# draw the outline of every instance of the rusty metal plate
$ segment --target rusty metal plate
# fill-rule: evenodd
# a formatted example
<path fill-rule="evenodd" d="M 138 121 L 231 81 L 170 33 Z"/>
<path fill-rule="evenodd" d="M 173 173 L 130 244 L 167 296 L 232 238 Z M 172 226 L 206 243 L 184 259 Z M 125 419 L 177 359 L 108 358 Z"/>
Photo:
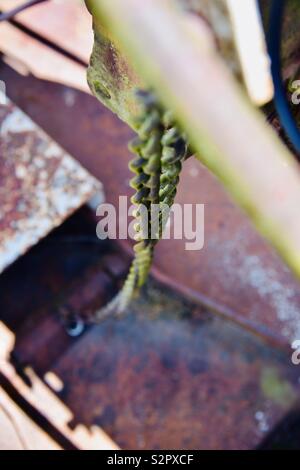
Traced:
<path fill-rule="evenodd" d="M 117 322 L 112 320 L 87 330 L 82 337 L 75 339 L 67 336 L 60 319 L 60 307 L 66 304 L 86 315 L 104 303 L 117 287 L 108 270 L 116 272 L 118 279 L 125 274 L 126 264 L 121 251 L 112 253 L 112 243 L 95 244 L 95 219 L 80 221 L 79 227 L 88 227 L 90 243 L 65 243 L 47 239 L 3 273 L 0 279 L 1 319 L 16 336 L 11 360 L 25 380 L 23 365 L 30 365 L 43 381 L 49 371 L 64 384 L 58 397 L 75 416 L 69 425 L 83 424 L 86 428 L 102 427 L 124 448 L 253 448 L 268 441 L 269 434 L 288 414 L 292 415 L 299 393 L 299 369 L 291 364 L 291 349 L 286 354 L 268 346 L 257 336 L 244 329 L 249 328 L 278 345 L 287 344 L 298 335 L 300 295 L 299 285 L 278 258 L 252 228 L 247 220 L 231 202 L 214 178 L 196 160 L 186 162 L 177 201 L 205 203 L 206 213 L 205 248 L 199 252 L 185 252 L 183 243 L 175 240 L 165 241 L 158 245 L 155 260 L 156 276 L 190 296 L 243 326 L 235 325 L 201 307 L 192 304 L 156 283 L 150 282 L 139 300 L 132 305 L 127 317 Z M 56 82 L 52 69 L 52 82 L 41 80 L 31 75 L 23 76 L 20 72 L 0 63 L 0 76 L 7 84 L 8 94 L 59 143 L 105 184 L 108 202 L 117 203 L 119 194 L 130 194 L 128 187 L 129 172 L 127 166 L 130 156 L 125 146 L 132 132 L 87 94 Z M 30 46 L 22 51 L 24 64 L 29 50 L 34 73 L 38 73 L 41 54 L 47 54 L 48 48 L 27 37 Z M 15 56 L 15 36 L 11 35 L 10 53 Z M 47 55 L 47 68 L 51 69 L 52 59 Z M 71 234 L 83 234 L 72 226 Z M 55 34 L 54 30 L 45 32 L 45 37 Z M 65 234 L 64 226 L 59 229 L 60 236 Z M 18 292 L 17 299 L 10 292 Z M 120 267 L 115 266 L 120 257 Z"/>
<path fill-rule="evenodd" d="M 238 322 L 247 328 L 251 328 L 277 342 L 287 344 L 300 337 L 300 287 L 299 283 L 277 255 L 255 230 L 244 214 L 231 201 L 214 177 L 201 165 L 196 161 L 191 159 L 185 166 L 176 201 L 180 203 L 201 203 L 205 205 L 205 242 L 203 250 L 196 252 L 185 250 L 184 242 L 178 240 L 164 241 L 156 247 L 156 265 L 160 271 L 169 277 L 173 285 L 189 294 L 194 298 L 207 304 L 217 311 Z"/>
<path fill-rule="evenodd" d="M 158 243 L 155 252 L 155 261 L 156 273 L 160 279 L 187 294 L 195 300 L 206 303 L 216 311 L 263 335 L 276 343 L 288 345 L 299 333 L 300 309 L 300 289 L 299 284 L 277 256 L 255 231 L 247 219 L 231 201 L 214 177 L 197 161 L 190 159 L 184 167 L 177 197 L 178 203 L 205 203 L 205 244 L 203 250 L 196 252 L 187 252 L 184 248 L 184 242 L 179 240 L 168 240 Z M 31 76 L 24 77 L 9 67 L 2 64 L 1 75 L 7 84 L 8 94 L 37 122 L 44 128 L 93 174 L 104 183 L 107 202 L 117 205 L 120 194 L 130 196 L 128 163 L 131 157 L 127 147 L 127 142 L 132 136 L 132 131 L 101 105 L 91 96 L 59 84 L 45 82 Z M 66 97 L 71 94 L 73 99 L 71 107 Z M 57 109 L 62 110 L 58 115 Z"/>
<path fill-rule="evenodd" d="M 69 155 L 43 132 L 33 121 L 8 99 L 4 105 L 5 97 L 2 92 L 0 110 L 0 273 L 13 262 L 54 228 L 58 226 L 72 213 L 92 197 L 96 192 L 100 192 L 100 184 L 82 167 Z"/>
<path fill-rule="evenodd" d="M 107 295 L 112 296 L 118 279 L 126 269 L 127 262 L 112 242 L 93 242 L 93 219 L 88 220 L 81 211 L 7 270 L 0 278 L 1 319 L 14 335 L 11 360 L 24 380 L 32 378 L 26 374 L 27 367 L 31 368 L 39 378 L 48 384 L 73 417 L 69 422 L 69 427 L 76 429 L 81 425 L 88 429 L 101 428 L 122 448 L 135 449 L 177 448 L 184 449 L 248 449 L 261 445 L 276 426 L 297 407 L 299 392 L 299 369 L 291 364 L 291 351 L 286 354 L 265 344 L 262 339 L 201 307 L 187 301 L 162 285 L 150 280 L 139 299 L 134 302 L 122 320 L 111 319 L 98 326 L 90 327 L 79 338 L 72 338 L 67 335 L 60 317 L 61 306 L 70 305 L 75 312 L 87 315 L 107 301 Z M 59 390 L 46 380 L 51 373 L 61 385 Z M 30 274 L 24 286 L 24 275 L 30 266 Z M 13 291 L 19 292 L 18 300 L 9 295 Z M 118 275 L 109 275 L 109 268 Z M 121 264 L 120 270 L 116 265 L 117 259 Z"/>
<path fill-rule="evenodd" d="M 83 422 L 88 426 L 99 425 L 114 439 L 122 449 L 254 449 L 293 406 L 298 395 L 296 369 L 289 368 L 290 359 L 267 347 L 256 337 L 202 309 L 182 301 L 174 293 L 149 282 L 143 296 L 129 308 L 129 315 L 120 321 L 110 320 L 91 330 L 50 368 L 66 384 L 59 395 L 74 413 L 73 427 Z"/>
<path fill-rule="evenodd" d="M 288 344 L 300 335 L 300 291 L 299 284 L 277 256 L 255 231 L 242 213 L 229 199 L 214 177 L 197 162 L 191 159 L 185 165 L 176 202 L 205 204 L 205 246 L 201 252 L 187 252 L 184 248 L 184 243 L 178 240 L 164 241 L 157 246 L 155 258 L 156 273 L 159 278 L 193 298 L 208 305 L 218 312 L 263 335 L 277 344 Z M 126 143 L 131 137 L 131 131 L 93 98 L 72 88 L 56 83 L 43 81 L 31 76 L 22 76 L 18 71 L 2 65 L 1 75 L 7 84 L 8 94 L 37 122 L 92 173 L 104 183 L 108 202 L 117 204 L 120 194 L 131 194 L 128 184 L 130 176 L 127 166 L 130 158 Z M 41 46 L 36 51 L 34 64 L 39 64 L 39 55 L 47 53 L 47 47 Z M 47 34 L 54 34 L 52 22 L 43 25 Z M 48 67 L 52 60 L 49 55 Z M 25 64 L 27 54 L 23 54 Z M 34 39 L 27 39 L 35 44 Z"/>

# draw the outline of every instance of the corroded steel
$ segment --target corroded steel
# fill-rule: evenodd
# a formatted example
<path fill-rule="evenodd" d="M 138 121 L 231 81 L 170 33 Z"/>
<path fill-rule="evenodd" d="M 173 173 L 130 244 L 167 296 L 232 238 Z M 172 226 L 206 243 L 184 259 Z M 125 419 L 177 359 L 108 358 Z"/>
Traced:
<path fill-rule="evenodd" d="M 300 287 L 290 272 L 276 255 L 253 229 L 244 215 L 233 204 L 213 176 L 201 165 L 191 158 L 184 167 L 176 202 L 205 204 L 205 244 L 201 251 L 185 251 L 184 241 L 174 239 L 162 241 L 157 247 L 154 264 L 161 279 L 190 295 L 196 300 L 208 304 L 216 311 L 266 336 L 282 343 L 288 344 L 295 339 L 299 330 L 300 303 Z M 103 183 L 107 201 L 117 206 L 119 195 L 131 196 L 132 192 L 128 184 L 130 176 L 128 164 L 131 157 L 126 145 L 132 136 L 132 132 L 112 114 L 91 97 L 76 90 L 56 84 L 42 81 L 30 76 L 24 77 L 6 66 L 2 66 L 1 75 L 7 84 L 8 93 L 35 121 L 48 130 L 52 137 L 71 153 L 82 164 Z M 71 94 L 73 101 L 71 107 L 67 98 Z M 29 88 L 31 99 L 27 98 Z M 58 107 L 62 111 L 57 114 Z"/>
<path fill-rule="evenodd" d="M 297 383 L 298 369 L 290 363 L 291 350 L 286 354 L 268 346 L 255 335 L 244 330 L 249 327 L 264 338 L 273 338 L 276 345 L 294 340 L 298 327 L 300 290 L 292 275 L 250 226 L 247 220 L 234 205 L 207 170 L 190 160 L 185 167 L 177 201 L 183 203 L 205 203 L 205 246 L 201 252 L 185 252 L 183 242 L 176 240 L 163 241 L 158 247 L 155 263 L 159 277 L 176 288 L 176 292 L 150 282 L 141 299 L 133 305 L 128 317 L 117 322 L 113 320 L 87 331 L 79 338 L 70 338 L 64 330 L 60 315 L 64 306 L 88 316 L 113 296 L 130 263 L 112 242 L 97 244 L 95 233 L 96 220 L 91 215 L 90 222 L 81 214 L 76 224 L 73 217 L 51 237 L 38 245 L 0 277 L 1 319 L 16 336 L 11 360 L 25 381 L 23 366 L 30 365 L 42 379 L 50 370 L 64 383 L 59 397 L 74 414 L 74 421 L 69 425 L 83 424 L 87 427 L 102 426 L 121 446 L 131 448 L 177 447 L 248 448 L 260 445 L 274 428 L 293 408 L 295 394 L 299 394 Z M 9 96 L 79 161 L 104 183 L 107 200 L 117 205 L 119 194 L 129 194 L 127 165 L 130 157 L 125 145 L 133 133 L 114 116 L 86 94 L 58 83 L 44 81 L 32 75 L 24 76 L 1 62 L 0 77 L 6 81 Z M 204 302 L 243 327 L 233 324 L 178 296 L 179 288 L 199 302 Z M 45 37 L 55 37 L 55 19 L 43 23 Z M 59 32 L 59 43 L 69 50 L 70 40 L 63 27 Z M 86 244 L 75 240 L 77 235 L 90 238 Z M 18 299 L 10 293 L 18 291 Z M 36 25 L 40 21 L 36 10 Z M 43 46 L 44 58 L 48 49 Z"/>
<path fill-rule="evenodd" d="M 123 449 L 156 449 L 163 448 L 186 449 L 248 449 L 258 446 L 279 422 L 297 406 L 299 389 L 297 368 L 290 363 L 290 356 L 268 346 L 257 336 L 201 307 L 189 302 L 176 293 L 153 281 L 149 282 L 141 297 L 134 301 L 122 319 L 110 319 L 97 326 L 89 327 L 78 339 L 67 336 L 61 321 L 61 308 L 66 306 L 87 316 L 104 303 L 117 287 L 116 281 L 121 273 L 126 271 L 127 260 L 111 241 L 93 244 L 93 222 L 81 211 L 50 237 L 33 249 L 0 277 L 1 320 L 16 335 L 11 359 L 21 377 L 30 381 L 25 366 L 31 367 L 43 381 L 49 371 L 56 376 L 60 388 L 52 388 L 73 416 L 69 426 L 73 429 L 80 425 L 92 430 L 100 427 Z M 27 286 L 34 286 L 34 299 L 30 288 L 25 288 L 22 274 L 27 271 L 31 267 Z M 13 290 L 20 292 L 17 300 L 9 294 Z M 81 243 L 83 237 L 88 238 L 91 243 Z M 109 274 L 113 265 L 117 274 Z"/>

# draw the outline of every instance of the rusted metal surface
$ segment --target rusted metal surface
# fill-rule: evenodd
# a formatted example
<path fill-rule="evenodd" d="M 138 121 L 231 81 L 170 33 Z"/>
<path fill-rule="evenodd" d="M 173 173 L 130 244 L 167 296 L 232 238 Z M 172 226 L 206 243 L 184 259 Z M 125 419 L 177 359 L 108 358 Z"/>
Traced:
<path fill-rule="evenodd" d="M 133 304 L 127 316 L 119 321 L 112 320 L 88 329 L 78 338 L 71 338 L 65 331 L 62 313 L 65 309 L 88 316 L 110 298 L 119 287 L 128 267 L 129 258 L 114 242 L 98 242 L 95 235 L 96 219 L 90 211 L 82 210 L 3 273 L 0 278 L 0 303 L 1 321 L 16 336 L 10 359 L 23 381 L 22 393 L 29 392 L 25 385 L 37 375 L 44 382 L 51 371 L 64 386 L 57 395 L 72 416 L 64 429 L 82 424 L 87 429 L 102 427 L 123 448 L 252 448 L 258 446 L 282 446 L 282 425 L 287 415 L 293 415 L 299 393 L 299 369 L 291 364 L 291 349 L 281 352 L 265 343 L 264 339 L 272 339 L 275 346 L 287 345 L 298 333 L 300 287 L 279 259 L 253 230 L 247 220 L 231 202 L 213 177 L 197 162 L 189 160 L 185 165 L 177 201 L 183 203 L 205 203 L 205 248 L 199 252 L 186 252 L 182 241 L 175 240 L 164 241 L 157 246 L 154 275 L 177 290 L 167 290 L 152 280 L 139 300 Z M 119 194 L 130 194 L 127 144 L 132 132 L 87 94 L 59 83 L 50 75 L 51 82 L 20 73 L 20 64 L 11 66 L 0 62 L 0 79 L 6 81 L 8 95 L 53 138 L 104 183 L 107 202 L 117 203 Z M 29 45 L 22 57 L 26 64 L 28 49 L 37 74 L 40 55 L 47 56 L 48 48 L 27 37 Z M 49 37 L 55 37 L 54 20 L 43 24 Z M 198 303 L 205 303 L 235 323 L 228 322 Z M 45 61 L 49 70 L 54 69 L 50 53 Z M 27 374 L 23 366 L 31 366 L 35 375 Z M 68 42 L 60 29 L 61 45 Z M 274 439 L 272 430 L 278 425 L 280 429 Z M 187 302 L 187 296 L 193 297 L 198 304 Z M 248 331 L 244 327 L 260 334 L 262 339 Z M 178 295 L 179 289 L 185 293 L 184 299 Z M 12 35 L 11 50 L 15 47 Z"/>
<path fill-rule="evenodd" d="M 59 359 L 77 340 L 66 333 L 65 320 L 61 312 L 67 305 L 76 308 L 76 312 L 83 313 L 90 311 L 92 304 L 100 306 L 116 291 L 120 277 L 127 270 L 128 260 L 121 253 L 117 255 L 114 247 L 109 243 L 98 241 L 90 221 L 90 210 L 83 208 L 73 216 L 9 268 L 0 276 L 0 335 L 1 339 L 0 356 L 0 387 L 4 376 L 6 390 L 16 389 L 40 413 L 47 418 L 54 427 L 80 449 L 117 448 L 108 437 L 104 438 L 103 432 L 99 426 L 87 427 L 84 423 L 72 430 L 68 424 L 72 419 L 72 412 L 63 401 L 55 399 L 52 389 L 45 395 L 47 386 L 56 390 L 60 383 L 48 366 Z M 45 421 L 42 427 L 53 436 L 53 431 Z M 33 367 L 39 374 L 39 379 L 33 371 L 28 369 Z M 5 341 L 8 336 L 9 344 L 5 346 Z M 18 296 L 11 295 L 12 292 L 18 292 Z M 58 441 L 65 447 L 59 436 Z M 16 367 L 15 373 L 12 364 Z"/>
<path fill-rule="evenodd" d="M 254 335 L 198 306 L 187 301 L 152 280 L 148 284 L 141 297 L 134 302 L 122 320 L 111 319 L 98 326 L 89 327 L 80 338 L 70 338 L 65 332 L 60 315 L 62 305 L 72 305 L 73 309 L 87 315 L 104 303 L 107 295 L 112 296 L 128 262 L 112 243 L 96 242 L 95 251 L 91 248 L 93 221 L 84 210 L 12 266 L 0 277 L 0 290 L 2 321 L 15 336 L 11 360 L 23 380 L 33 381 L 33 373 L 27 374 L 28 367 L 44 382 L 51 371 L 62 385 L 62 390 L 52 389 L 73 417 L 68 424 L 73 430 L 82 425 L 87 429 L 101 428 L 122 448 L 135 449 L 184 448 L 239 449 L 252 448 L 260 445 L 271 430 L 297 405 L 299 372 L 290 362 L 290 357 L 271 348 Z M 30 264 L 31 270 L 26 289 L 21 275 Z M 105 293 L 94 288 L 103 281 L 103 277 L 107 279 Z M 19 293 L 18 302 L 6 293 L 17 289 Z M 81 281 L 81 295 L 75 295 Z M 34 285 L 34 300 L 29 287 Z M 48 297 L 43 296 L 46 289 L 50 291 Z M 82 243 L 83 237 L 90 242 Z"/>
<path fill-rule="evenodd" d="M 299 330 L 300 313 L 299 308 L 300 292 L 299 285 L 288 270 L 264 241 L 257 235 L 241 212 L 234 206 L 214 178 L 197 162 L 190 160 L 185 165 L 177 199 L 180 203 L 205 203 L 205 246 L 201 252 L 186 252 L 183 242 L 176 240 L 162 241 L 156 248 L 155 265 L 162 279 L 192 296 L 196 300 L 203 301 L 219 312 L 277 342 L 287 344 L 297 337 Z M 103 181 L 108 202 L 117 204 L 120 193 L 130 195 L 128 181 L 130 176 L 127 166 L 130 157 L 127 147 L 127 141 L 132 137 L 132 132 L 92 98 L 71 88 L 61 85 L 38 80 L 31 76 L 24 77 L 6 66 L 1 66 L 0 75 L 7 83 L 8 94 L 12 96 L 16 102 L 87 168 L 90 172 Z M 53 35 L 52 22 L 43 25 Z M 44 56 L 47 51 L 46 46 L 39 46 L 44 50 Z M 51 65 L 51 56 L 47 63 Z M 61 113 L 57 114 L 57 109 L 61 109 Z M 100 164 L 109 161 L 109 165 Z M 69 42 L 64 38 L 64 44 Z"/>
<path fill-rule="evenodd" d="M 300 285 L 288 269 L 269 246 L 254 230 L 247 219 L 231 201 L 207 170 L 191 159 L 186 163 L 176 202 L 183 203 L 205 203 L 205 246 L 201 252 L 189 252 L 184 249 L 184 243 L 179 240 L 163 241 L 157 246 L 156 265 L 160 271 L 172 278 L 172 274 L 177 287 L 184 286 L 192 290 L 191 294 L 220 311 L 225 307 L 224 314 L 258 331 L 262 334 L 268 334 L 283 343 L 288 343 L 300 336 Z"/>
<path fill-rule="evenodd" d="M 277 342 L 288 344 L 296 337 L 299 330 L 299 314 L 300 286 L 276 255 L 253 229 L 244 215 L 234 205 L 214 178 L 197 162 L 191 159 L 185 164 L 177 198 L 178 203 L 205 203 L 205 248 L 199 252 L 187 252 L 184 248 L 184 242 L 179 240 L 166 240 L 157 245 L 155 256 L 155 265 L 163 279 L 177 288 L 183 289 L 196 300 L 206 303 L 220 313 L 233 319 Z M 107 201 L 117 205 L 119 195 L 132 195 L 128 184 L 130 173 L 127 167 L 130 155 L 127 149 L 127 143 L 133 133 L 114 116 L 90 96 L 60 85 L 41 81 L 32 77 L 23 77 L 9 67 L 2 64 L 0 74 L 7 83 L 8 94 L 37 122 L 57 141 L 81 162 L 89 171 L 103 182 Z M 73 105 L 69 106 L 66 97 L 72 93 Z M 57 114 L 58 107 L 62 111 Z"/>
<path fill-rule="evenodd" d="M 0 105 L 0 196 L 1 206 L 0 229 L 0 273 L 22 254 L 61 223 L 72 213 L 92 197 L 96 192 L 100 192 L 100 184 L 69 155 L 52 140 L 25 114 L 7 99 L 5 104 Z M 3 93 L 1 97 L 4 103 L 5 97 Z"/>
<path fill-rule="evenodd" d="M 103 427 L 121 447 L 132 449 L 196 448 L 205 449 L 253 449 L 290 407 L 297 393 L 287 378 L 286 359 L 280 359 L 253 337 L 239 329 L 213 316 L 207 311 L 183 303 L 170 292 L 164 292 L 158 287 L 150 284 L 142 298 L 132 306 L 129 316 L 119 322 L 110 321 L 92 330 L 54 365 L 53 369 L 63 382 L 70 384 L 71 378 L 78 377 L 72 386 L 67 386 L 60 394 L 74 412 L 74 425 L 86 420 L 91 425 L 95 423 Z M 277 397 L 271 395 L 276 382 L 280 391 Z"/>
<path fill-rule="evenodd" d="M 74 308 L 74 313 L 89 314 L 92 308 L 100 307 L 113 295 L 119 286 L 120 279 L 125 275 L 129 262 L 128 258 L 120 252 L 109 242 L 99 242 L 94 231 L 94 222 L 90 216 L 90 211 L 84 207 L 30 251 L 30 256 L 25 256 L 19 259 L 16 264 L 7 269 L 0 277 L 0 292 L 1 304 L 6 306 L 1 311 L 1 318 L 10 329 L 17 333 L 16 352 L 22 349 L 22 362 L 30 363 L 35 356 L 41 363 L 58 357 L 72 344 L 73 339 L 68 336 L 64 329 L 64 320 L 57 306 Z M 45 346 L 44 353 L 36 357 L 36 349 L 39 342 Z M 17 291 L 22 297 L 21 303 L 19 297 L 10 295 L 12 291 Z M 53 335 L 55 330 L 55 348 L 50 347 Z M 37 335 L 32 329 L 33 325 L 41 333 Z M 28 286 L 34 286 L 38 280 L 37 286 L 32 291 Z M 31 312 L 24 319 L 24 311 Z M 32 333 L 32 341 L 28 341 Z M 23 342 L 22 337 L 28 338 Z"/>

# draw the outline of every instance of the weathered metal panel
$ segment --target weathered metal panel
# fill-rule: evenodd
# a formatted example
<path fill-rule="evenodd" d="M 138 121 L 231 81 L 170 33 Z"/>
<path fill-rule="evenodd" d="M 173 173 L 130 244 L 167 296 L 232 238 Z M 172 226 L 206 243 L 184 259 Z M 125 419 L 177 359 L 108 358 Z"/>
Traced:
<path fill-rule="evenodd" d="M 74 415 L 71 425 L 82 424 L 87 427 L 101 426 L 123 446 L 129 448 L 251 448 L 260 444 L 277 423 L 291 410 L 299 392 L 297 367 L 291 365 L 290 354 L 279 353 L 265 344 L 253 334 L 177 297 L 174 292 L 150 283 L 141 298 L 133 304 L 129 316 L 119 321 L 112 320 L 89 330 L 80 339 L 69 338 L 63 328 L 60 313 L 65 304 L 86 315 L 106 301 L 116 288 L 117 279 L 125 273 L 126 265 L 121 252 L 111 254 L 111 244 L 95 244 L 95 219 L 88 229 L 91 244 L 63 243 L 63 237 L 41 244 L 2 275 L 0 280 L 1 318 L 16 335 L 13 356 L 15 365 L 29 364 L 43 378 L 48 371 L 55 372 L 64 385 L 59 397 Z M 181 241 L 165 241 L 158 245 L 155 263 L 161 277 L 201 301 L 205 301 L 219 312 L 268 338 L 287 343 L 297 336 L 299 328 L 300 287 L 278 258 L 253 230 L 247 220 L 231 202 L 212 176 L 198 163 L 191 160 L 186 163 L 177 202 L 206 203 L 205 246 L 201 252 L 186 252 Z M 54 138 L 94 174 L 104 182 L 108 201 L 117 204 L 119 194 L 129 194 L 127 163 L 130 157 L 125 145 L 132 134 L 126 127 L 88 95 L 58 83 L 43 81 L 31 75 L 24 76 L 2 63 L 0 77 L 6 81 L 9 95 Z M 29 46 L 18 57 L 26 62 L 28 53 L 37 75 L 41 66 L 40 55 L 50 52 L 46 46 L 30 47 L 35 41 L 27 38 Z M 25 137 L 20 133 L 13 137 L 20 147 L 23 138 L 27 148 L 38 148 L 35 137 Z M 57 62 L 52 53 L 43 61 L 47 73 L 51 68 L 52 80 Z M 46 38 L 55 35 L 54 20 L 43 24 Z M 28 201 L 28 213 L 35 210 L 36 199 Z M 14 195 L 20 183 L 17 178 L 17 186 L 8 186 Z M 16 54 L 16 47 L 12 40 L 10 50 Z M 33 181 L 40 180 L 33 170 Z M 16 43 L 20 49 L 25 39 Z M 57 167 L 49 165 L 50 174 Z M 29 390 L 24 386 L 19 388 L 24 393 Z M 77 229 L 66 234 L 82 233 Z M 10 293 L 18 291 L 18 299 Z M 80 227 L 88 225 L 85 218 Z"/>
<path fill-rule="evenodd" d="M 15 336 L 11 359 L 20 375 L 31 381 L 23 367 L 28 366 L 44 381 L 49 371 L 55 375 L 62 387 L 53 390 L 73 418 L 69 426 L 76 429 L 81 424 L 87 429 L 102 428 L 122 448 L 136 449 L 175 448 L 246 449 L 260 445 L 267 435 L 296 405 L 299 394 L 298 369 L 291 364 L 290 352 L 285 354 L 265 344 L 260 338 L 198 306 L 187 301 L 173 291 L 150 281 L 140 297 L 129 308 L 126 316 L 120 320 L 110 319 L 98 326 L 90 327 L 78 338 L 69 337 L 62 326 L 61 309 L 68 305 L 74 313 L 89 315 L 103 304 L 117 287 L 117 280 L 127 264 L 121 252 L 115 252 L 113 242 L 92 244 L 93 221 L 88 222 L 81 210 L 56 233 L 37 246 L 1 276 L 0 281 L 2 320 Z M 117 259 L 121 263 L 116 275 L 108 274 Z M 24 287 L 23 274 L 31 266 L 30 277 Z M 17 301 L 9 294 L 13 291 L 20 292 Z M 28 286 L 34 286 L 34 299 Z M 82 236 L 91 242 L 81 243 Z"/>
<path fill-rule="evenodd" d="M 0 108 L 0 273 L 13 262 L 54 228 L 58 226 L 72 213 L 92 197 L 101 188 L 99 183 L 69 155 L 43 132 L 32 120 L 10 101 L 5 99 L 3 92 Z"/>
<path fill-rule="evenodd" d="M 74 345 L 51 369 L 66 385 L 59 395 L 74 413 L 73 426 L 82 423 L 101 426 L 124 449 L 252 449 L 259 445 L 264 438 L 295 404 L 299 391 L 297 387 L 297 371 L 289 366 L 290 358 L 269 348 L 258 338 L 201 308 L 194 307 L 161 287 L 149 283 L 143 296 L 130 307 L 127 317 L 118 321 L 112 319 L 91 330 Z"/>
<path fill-rule="evenodd" d="M 231 201 L 214 177 L 197 161 L 191 159 L 185 163 L 176 201 L 180 203 L 196 203 L 205 204 L 205 242 L 203 250 L 194 252 L 184 250 L 184 241 L 171 239 L 160 242 L 155 249 L 155 266 L 166 282 L 171 282 L 177 288 L 183 288 L 196 299 L 209 304 L 218 312 L 276 341 L 288 344 L 298 336 L 300 313 L 300 291 L 299 284 L 277 256 L 255 231 L 247 219 Z M 21 107 L 94 175 L 101 180 L 105 188 L 107 201 L 117 206 L 119 195 L 132 195 L 128 183 L 130 176 L 128 164 L 131 157 L 126 145 L 134 133 L 93 98 L 76 90 L 57 84 L 42 81 L 30 76 L 24 77 L 7 66 L 2 66 L 1 75 L 6 82 L 8 93 Z M 66 98 L 70 94 L 73 100 L 71 106 Z M 58 107 L 62 111 L 57 113 Z"/>

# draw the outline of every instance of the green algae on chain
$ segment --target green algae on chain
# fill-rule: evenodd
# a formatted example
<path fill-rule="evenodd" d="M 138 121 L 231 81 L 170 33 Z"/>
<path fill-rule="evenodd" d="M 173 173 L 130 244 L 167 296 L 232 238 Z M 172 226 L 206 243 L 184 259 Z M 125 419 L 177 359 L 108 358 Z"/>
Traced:
<path fill-rule="evenodd" d="M 106 306 L 97 311 L 89 321 L 93 323 L 99 322 L 112 315 L 119 315 L 123 313 L 134 296 L 146 281 L 151 267 L 154 247 L 161 237 L 175 198 L 183 161 L 189 154 L 188 147 L 185 136 L 181 134 L 175 123 L 172 112 L 163 110 L 160 106 L 155 95 L 151 92 L 137 91 L 137 99 L 141 102 L 143 111 L 140 117 L 136 119 L 134 125 L 138 136 L 129 144 L 129 148 L 135 155 L 129 165 L 130 170 L 135 174 L 129 183 L 135 192 L 130 201 L 136 206 L 134 215 L 136 219 L 135 230 L 135 239 L 136 243 L 134 247 L 135 256 L 122 289 Z M 145 228 L 143 221 L 145 213 L 147 223 Z M 153 211 L 153 206 L 159 209 Z"/>

